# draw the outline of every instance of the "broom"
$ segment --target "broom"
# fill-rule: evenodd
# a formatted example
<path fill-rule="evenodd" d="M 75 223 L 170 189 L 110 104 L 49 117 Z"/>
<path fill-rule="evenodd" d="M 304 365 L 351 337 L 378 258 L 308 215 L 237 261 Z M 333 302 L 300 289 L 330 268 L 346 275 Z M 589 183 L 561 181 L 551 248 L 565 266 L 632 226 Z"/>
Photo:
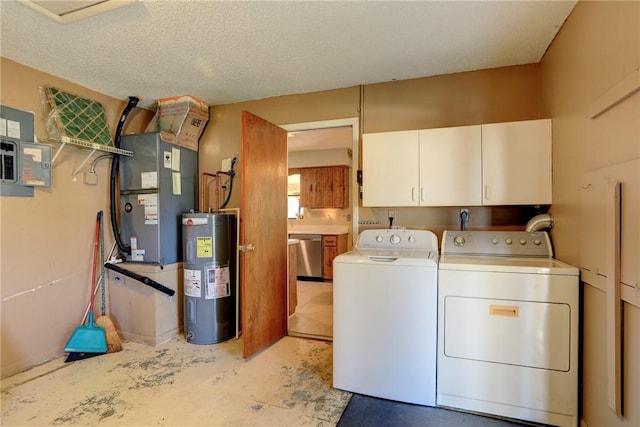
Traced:
<path fill-rule="evenodd" d="M 105 330 L 107 345 L 107 353 L 112 353 L 122 351 L 122 342 L 113 322 L 111 318 L 106 315 L 106 291 L 105 278 L 104 255 L 104 236 L 103 213 L 101 210 L 98 215 L 99 219 L 100 235 L 100 257 L 101 261 L 100 265 L 101 271 L 100 281 L 101 291 L 101 315 L 95 321 L 96 325 L 103 327 Z"/>
<path fill-rule="evenodd" d="M 99 326 L 94 323 L 94 313 L 93 309 L 95 296 L 95 273 L 98 254 L 99 226 L 98 220 L 96 223 L 94 238 L 94 245 L 92 261 L 90 302 L 89 307 L 87 325 L 81 325 L 76 328 L 65 346 L 65 352 L 69 352 L 65 362 L 70 362 L 106 353 L 108 349 L 106 341 L 106 336 L 105 329 Z"/>

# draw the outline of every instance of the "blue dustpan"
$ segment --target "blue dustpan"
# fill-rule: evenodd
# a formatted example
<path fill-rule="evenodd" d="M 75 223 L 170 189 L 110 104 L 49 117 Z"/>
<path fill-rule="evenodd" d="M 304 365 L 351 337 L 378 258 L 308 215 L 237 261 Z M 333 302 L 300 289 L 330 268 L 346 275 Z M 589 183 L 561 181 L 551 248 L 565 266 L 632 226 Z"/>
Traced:
<path fill-rule="evenodd" d="M 104 328 L 94 324 L 94 313 L 89 311 L 87 325 L 77 327 L 68 341 L 65 348 L 65 352 L 90 353 L 107 353 L 107 348 L 106 333 Z"/>

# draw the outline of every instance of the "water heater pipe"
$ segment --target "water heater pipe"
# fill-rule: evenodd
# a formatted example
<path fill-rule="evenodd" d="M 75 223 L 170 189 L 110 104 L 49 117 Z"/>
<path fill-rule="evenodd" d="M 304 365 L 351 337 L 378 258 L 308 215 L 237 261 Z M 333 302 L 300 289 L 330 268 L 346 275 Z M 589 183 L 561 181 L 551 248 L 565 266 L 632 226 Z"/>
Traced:
<path fill-rule="evenodd" d="M 217 174 L 208 173 L 204 171 L 201 175 L 200 190 L 200 212 L 206 212 L 207 208 L 207 202 L 205 194 L 207 193 L 205 189 L 206 177 L 213 177 L 216 182 L 216 190 L 217 188 L 217 184 L 218 178 Z"/>
<path fill-rule="evenodd" d="M 215 212 L 217 212 L 221 209 L 219 197 L 220 190 L 219 179 L 221 174 L 230 176 L 232 181 L 235 175 L 233 169 L 229 171 L 218 171 L 214 174 L 205 172 L 201 174 L 200 191 L 200 212 L 207 212 L 207 200 L 206 195 L 207 193 L 205 189 L 206 177 L 210 177 L 214 178 L 215 182 Z M 229 190 L 231 193 L 231 188 Z"/>

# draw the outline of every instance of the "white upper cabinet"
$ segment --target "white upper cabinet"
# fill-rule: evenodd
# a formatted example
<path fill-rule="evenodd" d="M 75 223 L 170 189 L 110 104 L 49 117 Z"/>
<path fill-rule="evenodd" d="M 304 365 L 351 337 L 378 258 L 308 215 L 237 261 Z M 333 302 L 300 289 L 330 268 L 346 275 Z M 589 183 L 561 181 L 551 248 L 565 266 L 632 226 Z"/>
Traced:
<path fill-rule="evenodd" d="M 397 206 L 471 206 L 551 204 L 552 181 L 551 158 L 551 119 L 408 131 L 363 134 L 363 206 L 372 207 Z"/>
<path fill-rule="evenodd" d="M 362 143 L 363 175 L 362 189 L 364 206 L 418 206 L 419 190 L 419 163 L 418 130 L 390 132 L 364 134 Z"/>
<path fill-rule="evenodd" d="M 481 125 L 421 130 L 419 134 L 420 158 L 420 205 L 427 206 L 458 206 L 463 205 L 476 206 L 482 204 L 481 193 L 481 181 L 482 177 L 481 158 Z"/>
<path fill-rule="evenodd" d="M 491 205 L 527 205 L 552 204 L 552 140 L 551 119 L 525 121 L 501 123 L 482 125 L 482 157 L 483 161 L 482 172 L 483 195 L 482 204 L 486 206 Z"/>

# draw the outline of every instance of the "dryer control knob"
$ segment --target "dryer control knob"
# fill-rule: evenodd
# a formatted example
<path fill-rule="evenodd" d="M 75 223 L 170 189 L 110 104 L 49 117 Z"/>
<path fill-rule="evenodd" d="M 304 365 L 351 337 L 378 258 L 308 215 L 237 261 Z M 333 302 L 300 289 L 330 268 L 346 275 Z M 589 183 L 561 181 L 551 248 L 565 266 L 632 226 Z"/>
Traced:
<path fill-rule="evenodd" d="M 415 243 L 416 241 L 415 237 L 413 236 L 411 236 L 408 238 L 408 242 L 411 243 Z"/>
<path fill-rule="evenodd" d="M 465 242 L 465 241 L 464 237 L 460 236 L 456 236 L 454 239 L 454 245 L 459 247 L 464 246 Z"/>
<path fill-rule="evenodd" d="M 496 238 L 492 238 L 491 243 L 495 245 L 498 244 L 498 239 Z"/>
<path fill-rule="evenodd" d="M 379 235 L 377 236 L 376 237 L 376 242 L 381 243 L 382 243 L 384 239 L 383 238 L 383 237 Z"/>
<path fill-rule="evenodd" d="M 401 239 L 399 236 L 394 234 L 390 236 L 390 241 L 392 244 L 396 244 L 400 243 Z"/>
<path fill-rule="evenodd" d="M 507 238 L 506 237 L 505 242 L 507 245 L 511 245 L 512 244 L 512 240 L 511 238 Z"/>
<path fill-rule="evenodd" d="M 539 245 L 541 244 L 541 240 L 537 239 L 535 239 L 534 242 L 535 245 Z"/>
<path fill-rule="evenodd" d="M 526 245 L 527 244 L 527 240 L 523 238 L 524 239 L 520 239 L 519 243 L 522 245 Z"/>

